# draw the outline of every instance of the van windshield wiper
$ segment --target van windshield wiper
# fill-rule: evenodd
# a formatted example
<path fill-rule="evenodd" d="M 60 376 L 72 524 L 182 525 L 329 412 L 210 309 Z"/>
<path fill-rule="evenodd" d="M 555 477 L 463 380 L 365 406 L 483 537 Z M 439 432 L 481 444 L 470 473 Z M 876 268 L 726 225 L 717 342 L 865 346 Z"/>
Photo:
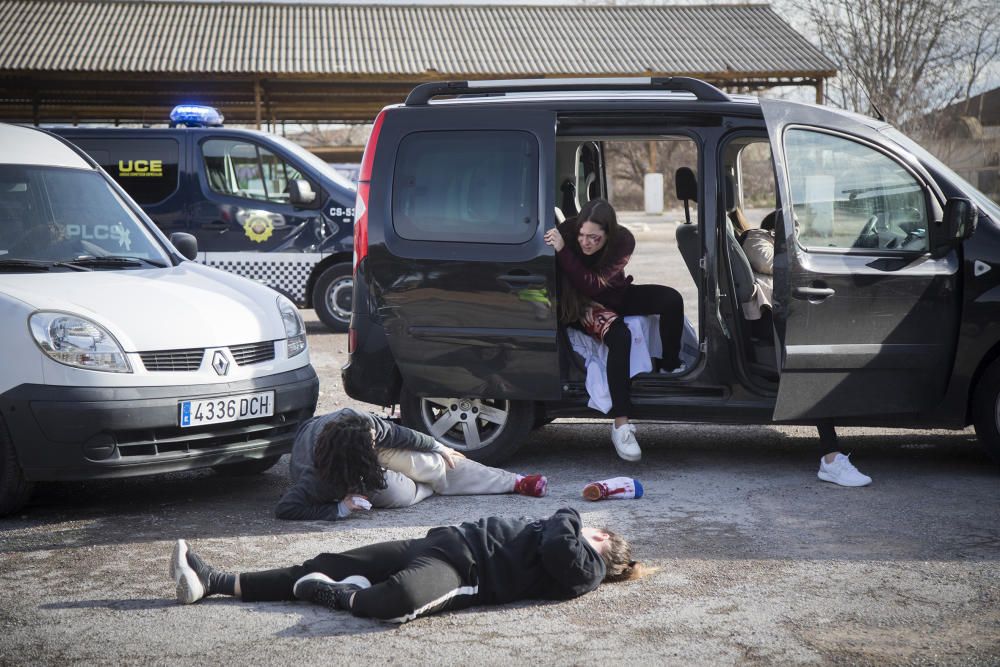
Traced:
<path fill-rule="evenodd" d="M 64 261 L 65 264 L 82 267 L 120 267 L 124 268 L 141 266 L 145 264 L 161 268 L 165 266 L 164 263 L 139 257 L 119 256 L 84 256 Z"/>
<path fill-rule="evenodd" d="M 50 270 L 52 263 L 35 260 L 31 260 L 11 258 L 0 258 L 0 271 L 9 271 L 13 272 L 22 271 L 34 271 L 45 272 Z"/>

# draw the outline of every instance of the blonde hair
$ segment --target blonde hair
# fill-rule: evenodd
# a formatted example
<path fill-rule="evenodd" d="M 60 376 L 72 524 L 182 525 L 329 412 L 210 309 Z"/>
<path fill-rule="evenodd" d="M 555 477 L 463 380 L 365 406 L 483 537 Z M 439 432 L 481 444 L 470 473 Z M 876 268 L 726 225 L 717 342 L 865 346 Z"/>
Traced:
<path fill-rule="evenodd" d="M 641 563 L 632 559 L 631 546 L 623 537 L 605 527 L 602 531 L 608 534 L 607 546 L 601 555 L 606 565 L 606 574 L 603 581 L 608 583 L 633 580 L 654 572 L 656 568 L 648 568 Z"/>

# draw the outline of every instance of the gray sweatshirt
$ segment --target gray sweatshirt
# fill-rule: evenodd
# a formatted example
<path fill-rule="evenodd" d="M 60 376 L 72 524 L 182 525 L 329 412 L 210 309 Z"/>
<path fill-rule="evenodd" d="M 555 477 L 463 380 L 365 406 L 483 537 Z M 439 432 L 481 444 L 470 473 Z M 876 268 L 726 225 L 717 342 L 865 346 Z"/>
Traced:
<path fill-rule="evenodd" d="M 374 442 L 375 449 L 401 449 L 428 452 L 437 452 L 443 447 L 431 437 L 369 413 L 346 408 L 329 414 L 312 418 L 304 423 L 296 434 L 289 466 L 293 484 L 280 500 L 276 509 L 276 518 L 291 520 L 333 520 L 346 517 L 351 511 L 316 474 L 313 461 L 313 454 L 317 438 L 327 424 L 350 414 L 362 416 L 370 420 L 375 433 Z"/>

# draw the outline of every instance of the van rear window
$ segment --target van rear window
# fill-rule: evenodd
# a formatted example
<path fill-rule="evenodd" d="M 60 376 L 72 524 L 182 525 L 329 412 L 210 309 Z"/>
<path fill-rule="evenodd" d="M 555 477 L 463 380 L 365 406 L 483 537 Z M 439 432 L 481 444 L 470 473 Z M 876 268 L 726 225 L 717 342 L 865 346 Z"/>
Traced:
<path fill-rule="evenodd" d="M 393 227 L 400 237 L 413 240 L 517 244 L 531 239 L 537 228 L 538 144 L 533 134 L 520 131 L 429 131 L 409 134 L 400 142 L 395 165 L 392 196 Z"/>

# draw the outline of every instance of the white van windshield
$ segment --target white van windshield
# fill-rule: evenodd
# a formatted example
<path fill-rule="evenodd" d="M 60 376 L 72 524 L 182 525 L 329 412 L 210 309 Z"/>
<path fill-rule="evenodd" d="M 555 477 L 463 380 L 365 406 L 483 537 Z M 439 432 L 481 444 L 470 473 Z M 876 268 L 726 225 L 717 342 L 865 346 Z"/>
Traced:
<path fill-rule="evenodd" d="M 13 269 L 78 270 L 133 268 L 168 265 L 170 259 L 145 227 L 99 172 L 74 169 L 19 165 L 0 165 L 0 265 L 7 273 Z"/>
<path fill-rule="evenodd" d="M 987 213 L 991 219 L 1000 224 L 1000 207 L 994 202 L 972 185 L 918 144 L 899 131 L 891 127 L 882 129 L 882 133 L 913 154 L 922 161 L 929 164 L 956 184 L 971 197 L 980 209 Z"/>

